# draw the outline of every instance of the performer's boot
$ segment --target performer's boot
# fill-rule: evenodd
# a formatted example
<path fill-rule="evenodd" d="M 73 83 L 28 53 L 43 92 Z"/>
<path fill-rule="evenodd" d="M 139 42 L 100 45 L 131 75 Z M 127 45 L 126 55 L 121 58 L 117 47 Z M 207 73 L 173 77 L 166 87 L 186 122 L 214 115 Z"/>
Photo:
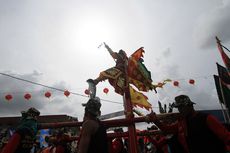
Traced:
<path fill-rule="evenodd" d="M 96 86 L 99 82 L 104 81 L 109 78 L 105 76 L 101 73 L 100 73 L 99 77 L 93 80 Z"/>
<path fill-rule="evenodd" d="M 108 78 L 103 75 L 102 74 L 101 72 L 99 76 L 99 77 L 93 80 L 94 79 L 88 79 L 87 82 L 89 84 L 89 88 L 88 89 L 90 92 L 90 98 L 95 98 L 96 96 L 96 85 L 101 81 L 103 81 L 107 79 Z"/>
<path fill-rule="evenodd" d="M 90 94 L 90 98 L 95 98 L 96 96 L 96 84 L 93 79 L 88 79 L 87 82 L 89 85 L 88 89 L 90 92 L 89 96 Z"/>

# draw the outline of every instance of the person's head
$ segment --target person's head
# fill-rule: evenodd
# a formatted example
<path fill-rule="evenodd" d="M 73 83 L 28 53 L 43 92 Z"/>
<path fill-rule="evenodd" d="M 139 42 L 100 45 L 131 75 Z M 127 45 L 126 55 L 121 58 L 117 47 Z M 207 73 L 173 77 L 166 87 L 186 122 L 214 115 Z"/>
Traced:
<path fill-rule="evenodd" d="M 32 107 L 30 108 L 26 111 L 22 111 L 21 113 L 23 118 L 29 119 L 33 119 L 37 120 L 37 118 L 40 114 L 40 112 L 36 109 Z"/>
<path fill-rule="evenodd" d="M 85 121 L 85 117 L 96 118 L 100 116 L 101 115 L 101 111 L 100 110 L 101 106 L 100 99 L 97 97 L 93 98 L 90 98 L 87 103 L 83 104 L 82 104 L 85 108 L 85 112 L 84 119 Z"/>
<path fill-rule="evenodd" d="M 126 52 L 121 49 L 121 51 L 120 49 L 118 53 L 123 56 L 127 57 L 127 56 Z"/>
<path fill-rule="evenodd" d="M 178 110 L 183 116 L 187 116 L 189 114 L 194 111 L 194 107 L 193 106 L 195 103 L 191 101 L 189 97 L 186 95 L 180 95 L 175 97 L 175 101 L 172 105 L 172 107 L 178 108 Z"/>

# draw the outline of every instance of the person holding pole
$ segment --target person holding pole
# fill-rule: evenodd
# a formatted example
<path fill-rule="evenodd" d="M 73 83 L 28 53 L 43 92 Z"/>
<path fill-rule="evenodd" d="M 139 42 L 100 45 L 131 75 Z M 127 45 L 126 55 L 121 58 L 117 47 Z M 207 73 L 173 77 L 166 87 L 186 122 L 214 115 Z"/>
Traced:
<path fill-rule="evenodd" d="M 31 108 L 26 111 L 23 111 L 21 112 L 22 116 L 21 121 L 17 128 L 16 127 L 16 131 L 12 136 L 7 144 L 6 144 L 1 153 L 30 153 L 31 150 L 36 139 L 36 136 L 38 129 L 37 117 L 41 114 L 40 113 L 37 109 L 33 108 Z"/>
<path fill-rule="evenodd" d="M 212 153 L 226 153 L 226 151 L 230 151 L 230 134 L 228 130 L 212 115 L 199 112 L 195 111 L 194 106 L 195 103 L 191 101 L 187 95 L 180 95 L 175 98 L 175 102 L 173 103 L 173 107 L 177 108 L 181 116 L 177 121 L 177 122 L 171 125 L 167 125 L 157 119 L 156 114 L 152 113 L 148 115 L 153 121 L 153 123 L 157 125 L 161 130 L 166 132 L 170 132 L 178 136 L 177 138 L 185 153 L 205 153 L 203 152 Z"/>
<path fill-rule="evenodd" d="M 103 124 L 99 121 L 98 117 L 99 117 L 101 113 L 100 110 L 101 105 L 100 100 L 98 97 L 96 97 L 94 98 L 89 99 L 89 101 L 85 104 L 82 105 L 85 107 L 85 111 L 82 128 L 80 136 L 79 144 L 78 149 L 78 153 L 108 153 L 108 145 L 106 129 Z"/>

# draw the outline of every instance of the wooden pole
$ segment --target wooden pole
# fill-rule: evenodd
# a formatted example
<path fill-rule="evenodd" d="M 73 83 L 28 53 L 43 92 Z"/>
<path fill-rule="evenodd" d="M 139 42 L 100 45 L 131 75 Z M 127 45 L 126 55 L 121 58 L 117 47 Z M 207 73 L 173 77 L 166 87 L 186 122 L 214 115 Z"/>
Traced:
<path fill-rule="evenodd" d="M 129 85 L 128 68 L 128 61 L 127 59 L 124 66 L 125 70 L 125 79 L 124 94 L 123 96 L 125 113 L 125 118 L 128 120 L 133 119 L 134 117 L 133 111 L 133 107 L 131 102 L 130 89 Z M 137 143 L 136 130 L 135 123 L 132 123 L 128 125 L 128 149 L 129 153 L 137 153 Z"/>
<path fill-rule="evenodd" d="M 128 126 L 131 124 L 143 122 L 153 122 L 152 118 L 149 118 L 145 116 L 141 117 L 137 117 L 129 119 L 123 119 L 105 120 L 100 122 L 105 125 L 106 128 L 114 127 L 118 127 L 123 126 L 123 127 Z M 78 122 L 76 121 L 74 121 L 70 122 L 64 122 L 46 123 L 39 123 L 38 129 L 46 129 L 50 128 L 51 129 L 55 128 L 70 127 L 78 127 L 82 126 L 83 122 L 82 121 Z M 158 114 L 156 115 L 158 119 L 159 120 L 172 119 L 176 119 L 181 115 L 178 113 L 168 113 L 166 114 Z"/>
<path fill-rule="evenodd" d="M 137 153 L 137 141 L 135 124 L 134 122 L 128 125 L 128 149 L 129 153 Z M 132 120 L 134 117 L 131 101 L 129 89 L 129 85 L 127 88 L 126 86 L 124 98 L 124 103 L 126 107 L 125 108 L 125 116 L 127 120 Z"/>

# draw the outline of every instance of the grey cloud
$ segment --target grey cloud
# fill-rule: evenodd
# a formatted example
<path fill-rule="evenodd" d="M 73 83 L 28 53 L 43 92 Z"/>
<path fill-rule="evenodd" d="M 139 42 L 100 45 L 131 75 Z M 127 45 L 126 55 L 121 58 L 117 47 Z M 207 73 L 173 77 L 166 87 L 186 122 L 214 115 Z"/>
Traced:
<path fill-rule="evenodd" d="M 38 94 L 40 90 L 37 86 L 32 85 L 26 82 L 21 81 L 13 78 L 1 75 L 0 76 L 1 91 L 0 108 L 0 114 L 3 115 L 20 115 L 20 112 L 29 108 L 30 107 L 34 107 L 38 109 L 42 109 L 43 107 L 40 103 L 40 96 L 38 96 Z M 40 76 L 37 72 L 34 72 L 30 74 L 18 75 L 13 74 L 15 73 L 7 72 L 7 74 L 18 77 L 19 78 L 23 78 L 27 80 L 33 81 L 37 82 Z M 27 101 L 29 100 L 24 99 L 24 94 L 28 92 L 32 95 L 32 96 L 31 100 Z M 4 96 L 10 93 L 13 97 L 13 99 L 9 101 L 6 100 Z"/>
<path fill-rule="evenodd" d="M 220 105 L 219 105 L 216 91 L 215 86 L 211 85 L 209 82 L 200 80 L 195 83 L 195 85 L 188 84 L 188 80 L 182 78 L 185 78 L 179 73 L 179 69 L 178 65 L 172 65 L 164 64 L 166 65 L 162 65 L 160 69 L 164 70 L 162 75 L 164 79 L 179 79 L 180 85 L 180 87 L 177 87 L 173 86 L 172 82 L 165 85 L 163 89 L 158 89 L 158 96 L 162 103 L 165 104 L 171 103 L 174 101 L 174 97 L 181 94 L 185 94 L 190 96 L 193 101 L 197 103 L 198 104 L 194 107 L 197 109 L 215 109 L 220 108 Z M 205 87 L 205 89 L 201 89 L 201 87 Z M 212 91 L 212 93 L 209 92 Z"/>
<path fill-rule="evenodd" d="M 0 76 L 0 86 L 1 84 L 0 92 L 1 96 L 0 101 L 0 116 L 9 116 L 20 115 L 21 110 L 26 110 L 31 107 L 35 107 L 36 108 L 42 112 L 45 113 L 50 112 L 51 114 L 53 109 L 54 110 L 57 108 L 54 106 L 60 106 L 60 111 L 61 112 L 66 113 L 70 113 L 75 111 L 69 106 L 65 109 L 66 111 L 62 111 L 65 110 L 61 108 L 65 107 L 64 102 L 65 102 L 63 98 L 67 98 L 63 95 L 63 92 L 58 91 L 43 87 L 33 84 L 19 80 L 7 76 L 1 75 Z M 27 74 L 17 74 L 17 75 L 9 71 L 5 73 L 16 77 L 19 78 L 39 83 L 41 79 L 42 75 L 35 71 L 33 73 Z M 65 82 L 55 83 L 54 87 L 61 89 L 66 89 L 67 86 Z M 52 98 L 48 99 L 44 95 L 46 91 L 50 91 L 52 94 Z M 4 96 L 10 93 L 13 97 L 13 99 L 9 101 L 6 100 Z M 30 93 L 32 97 L 30 100 L 26 100 L 24 97 L 25 92 L 26 93 Z M 47 106 L 49 109 L 45 109 Z"/>
<path fill-rule="evenodd" d="M 230 5 L 229 1 L 226 1 L 223 6 L 209 12 L 206 13 L 208 14 L 203 14 L 199 19 L 197 22 L 195 29 L 194 27 L 194 32 L 193 34 L 194 40 L 197 45 L 202 48 L 207 48 L 215 46 L 215 36 L 217 36 L 224 42 L 229 42 L 230 40 L 230 29 L 229 31 L 230 23 Z"/>
<path fill-rule="evenodd" d="M 167 48 L 163 50 L 162 51 L 160 55 L 160 57 L 156 58 L 154 66 L 155 65 L 160 66 L 161 62 L 162 64 L 161 60 L 164 59 L 172 57 L 171 56 L 171 49 L 169 48 Z"/>
<path fill-rule="evenodd" d="M 171 52 L 170 48 L 168 48 L 164 50 L 163 53 L 162 53 L 165 58 L 170 57 L 171 53 Z"/>
<path fill-rule="evenodd" d="M 195 87 L 188 84 L 180 88 L 176 87 L 175 87 L 172 85 L 165 86 L 165 90 L 161 90 L 158 94 L 159 94 L 159 99 L 163 101 L 161 102 L 168 104 L 168 103 L 172 103 L 174 101 L 174 97 L 181 94 L 185 94 L 187 95 L 196 103 L 195 108 L 195 109 L 199 110 L 216 109 L 220 108 L 216 94 L 216 92 L 214 88 L 213 93 L 215 96 L 210 95 L 209 91 L 213 89 L 208 89 L 208 88 L 212 88 L 207 86 L 207 89 L 208 90 L 200 90 Z M 166 91 L 170 91 L 171 92 L 166 92 Z"/>
<path fill-rule="evenodd" d="M 181 78 L 180 75 L 179 70 L 179 66 L 176 64 L 168 64 L 168 62 L 162 62 L 161 60 L 161 64 L 156 67 L 156 69 L 154 71 L 155 76 L 154 74 L 153 76 L 154 80 L 172 79 Z M 156 75 L 157 74 L 159 75 Z"/>

